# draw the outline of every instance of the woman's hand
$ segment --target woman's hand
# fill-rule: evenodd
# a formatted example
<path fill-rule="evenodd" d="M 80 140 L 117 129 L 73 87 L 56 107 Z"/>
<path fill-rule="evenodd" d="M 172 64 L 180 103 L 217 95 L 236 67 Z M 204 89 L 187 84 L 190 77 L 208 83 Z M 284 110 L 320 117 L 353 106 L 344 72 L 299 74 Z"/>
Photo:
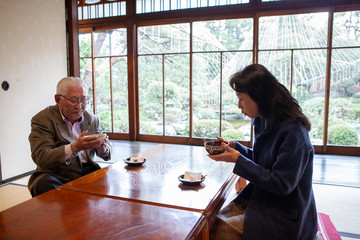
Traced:
<path fill-rule="evenodd" d="M 220 140 L 223 139 L 218 137 L 219 140 L 222 141 L 221 145 L 225 148 L 226 152 L 221 154 L 216 155 L 212 155 L 208 154 L 207 156 L 212 159 L 216 161 L 233 162 L 234 164 L 240 155 L 240 152 L 239 152 L 230 146 L 232 145 L 235 146 L 235 145 L 234 141 L 229 141 L 229 145 L 226 140 L 224 141 Z"/>
<path fill-rule="evenodd" d="M 230 146 L 231 148 L 235 148 L 236 145 L 235 141 L 231 140 L 227 140 L 218 136 L 217 135 L 217 139 L 221 142 L 223 142 Z"/>

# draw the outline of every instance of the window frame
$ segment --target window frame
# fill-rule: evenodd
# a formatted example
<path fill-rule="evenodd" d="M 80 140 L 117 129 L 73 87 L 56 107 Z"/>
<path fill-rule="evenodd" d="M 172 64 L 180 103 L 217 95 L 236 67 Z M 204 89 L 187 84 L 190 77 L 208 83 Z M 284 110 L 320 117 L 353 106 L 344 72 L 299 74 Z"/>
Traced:
<path fill-rule="evenodd" d="M 143 135 L 139 134 L 139 121 L 138 90 L 137 41 L 137 27 L 142 26 L 176 23 L 190 23 L 197 21 L 248 18 L 254 18 L 253 62 L 257 62 L 259 53 L 257 36 L 258 31 L 259 17 L 308 13 L 312 13 L 320 11 L 327 11 L 329 14 L 328 41 L 326 49 L 327 53 L 326 72 L 326 82 L 324 114 L 324 145 L 314 146 L 316 153 L 328 154 L 359 155 L 359 147 L 335 146 L 328 146 L 326 142 L 327 136 L 327 126 L 329 107 L 329 100 L 331 56 L 331 52 L 333 48 L 331 43 L 332 33 L 333 14 L 336 12 L 347 11 L 356 11 L 360 10 L 360 4 L 355 0 L 345 0 L 340 3 L 330 3 L 326 0 L 321 0 L 314 2 L 310 0 L 263 2 L 256 0 L 250 0 L 249 4 L 179 10 L 141 14 L 136 14 L 136 10 L 135 1 L 126 0 L 126 16 L 111 17 L 99 19 L 90 19 L 77 21 L 76 13 L 77 9 L 73 9 L 77 4 L 70 4 L 68 11 L 73 13 L 71 18 L 69 18 L 68 25 L 74 26 L 74 22 L 78 23 L 78 28 L 70 28 L 71 34 L 69 32 L 69 47 L 70 51 L 69 56 L 70 74 L 72 69 L 73 75 L 80 71 L 76 49 L 76 46 L 73 46 L 79 30 L 87 29 L 91 28 L 94 31 L 101 29 L 110 29 L 126 26 L 128 35 L 128 68 L 129 112 L 129 134 L 108 133 L 111 139 L 118 139 L 136 141 L 145 141 L 169 143 L 199 145 L 203 145 L 203 139 L 188 137 L 158 136 L 156 135 Z M 253 139 L 252 130 L 250 141 L 240 142 L 251 148 Z M 192 79 L 192 60 L 190 56 L 190 79 Z M 192 131 L 192 117 L 190 117 L 190 131 Z M 67 0 L 69 3 L 73 0 Z"/>

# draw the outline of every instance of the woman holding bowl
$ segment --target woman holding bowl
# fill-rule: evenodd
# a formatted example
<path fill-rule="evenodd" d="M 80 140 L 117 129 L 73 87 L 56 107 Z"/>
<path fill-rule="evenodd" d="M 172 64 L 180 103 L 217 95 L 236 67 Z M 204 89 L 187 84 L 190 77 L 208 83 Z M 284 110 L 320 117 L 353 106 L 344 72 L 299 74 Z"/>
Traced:
<path fill-rule="evenodd" d="M 313 161 L 314 151 L 308 133 L 311 127 L 309 120 L 302 112 L 297 100 L 292 97 L 290 93 L 275 77 L 270 71 L 260 64 L 252 64 L 231 76 L 230 83 L 238 98 L 238 106 L 244 114 L 251 118 L 254 126 L 255 138 L 253 148 L 248 148 L 233 140 L 228 140 L 218 137 L 227 152 L 217 155 L 207 155 L 215 161 L 222 161 L 236 163 L 233 172 L 249 182 L 234 200 L 219 213 L 218 218 L 212 227 L 210 235 L 212 239 L 275 240 L 314 240 L 318 229 L 316 207 L 312 187 Z"/>

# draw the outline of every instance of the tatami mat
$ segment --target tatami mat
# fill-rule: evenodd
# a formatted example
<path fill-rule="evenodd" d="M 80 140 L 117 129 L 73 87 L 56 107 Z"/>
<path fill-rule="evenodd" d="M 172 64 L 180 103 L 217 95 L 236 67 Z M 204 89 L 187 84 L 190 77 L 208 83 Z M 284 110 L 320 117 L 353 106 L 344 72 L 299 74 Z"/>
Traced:
<path fill-rule="evenodd" d="M 317 184 L 313 184 L 314 193 L 316 201 L 317 207 L 318 212 L 326 213 L 329 216 L 335 227 L 339 232 L 355 234 L 358 238 L 360 235 L 360 201 L 359 203 L 360 196 L 360 188 L 337 186 L 331 185 Z"/>
<path fill-rule="evenodd" d="M 31 195 L 26 186 L 17 184 L 15 183 L 9 183 L 0 186 L 0 197 L 1 201 L 0 206 L 0 211 L 7 209 L 25 201 L 29 199 L 31 199 Z"/>

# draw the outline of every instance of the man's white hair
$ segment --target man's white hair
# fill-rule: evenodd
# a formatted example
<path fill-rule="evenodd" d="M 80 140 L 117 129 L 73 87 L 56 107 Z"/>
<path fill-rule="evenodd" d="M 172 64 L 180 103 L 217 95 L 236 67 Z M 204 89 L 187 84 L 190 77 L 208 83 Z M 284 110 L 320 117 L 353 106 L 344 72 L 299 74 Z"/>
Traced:
<path fill-rule="evenodd" d="M 88 90 L 86 82 L 82 79 L 78 77 L 64 77 L 59 81 L 57 85 L 56 94 L 67 95 L 69 86 L 70 87 L 83 87 L 86 95 Z"/>

